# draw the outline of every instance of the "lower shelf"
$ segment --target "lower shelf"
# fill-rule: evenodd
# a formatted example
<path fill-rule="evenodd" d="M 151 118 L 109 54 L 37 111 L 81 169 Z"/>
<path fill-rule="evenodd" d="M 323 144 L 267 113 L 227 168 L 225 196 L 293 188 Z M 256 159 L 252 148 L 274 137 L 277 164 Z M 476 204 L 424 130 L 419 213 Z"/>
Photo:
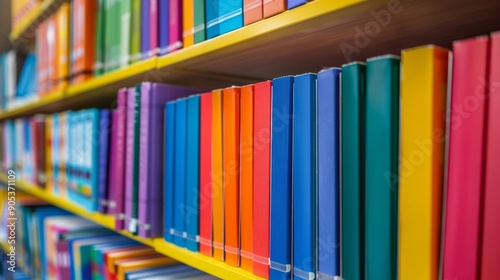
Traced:
<path fill-rule="evenodd" d="M 222 279 L 263 279 L 247 271 L 240 268 L 234 267 L 199 253 L 193 252 L 169 243 L 162 238 L 144 238 L 136 236 L 125 231 L 116 231 L 118 233 L 154 248 L 158 252 L 200 270 Z M 51 204 L 79 216 L 94 222 L 102 226 L 115 231 L 115 217 L 97 212 L 89 212 L 80 207 L 75 205 L 71 202 L 56 196 L 36 186 L 20 181 L 16 181 L 15 185 L 15 189 L 30 194 Z M 0 174 L 0 185 L 6 185 L 8 180 L 6 174 Z"/>

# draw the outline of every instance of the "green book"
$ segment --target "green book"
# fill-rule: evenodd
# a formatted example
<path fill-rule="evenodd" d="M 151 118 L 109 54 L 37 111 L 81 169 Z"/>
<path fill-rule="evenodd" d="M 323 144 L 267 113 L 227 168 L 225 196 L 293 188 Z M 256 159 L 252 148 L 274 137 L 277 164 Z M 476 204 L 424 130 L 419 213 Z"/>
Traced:
<path fill-rule="evenodd" d="M 341 202 L 342 208 L 342 238 L 341 242 L 342 254 L 342 275 L 344 279 L 360 280 L 364 279 L 364 266 L 363 262 L 364 256 L 363 250 L 364 246 L 363 230 L 364 206 L 364 143 L 365 119 L 364 115 L 365 107 L 365 76 L 366 66 L 362 63 L 354 62 L 343 66 L 342 69 L 341 127 L 342 143 L 341 147 L 342 180 Z"/>
<path fill-rule="evenodd" d="M 132 9 L 131 10 L 131 24 L 130 47 L 130 59 L 131 63 L 139 61 L 141 57 L 140 56 L 141 29 L 141 0 L 131 0 Z"/>
<path fill-rule="evenodd" d="M 105 12 L 104 33 L 105 34 L 104 41 L 104 51 L 105 55 L 104 64 L 104 71 L 105 73 L 109 72 L 111 67 L 113 63 L 112 43 L 113 29 L 113 22 L 112 11 L 111 7 L 116 0 L 105 0 Z"/>
<path fill-rule="evenodd" d="M 367 61 L 366 72 L 366 97 L 365 174 L 365 279 L 378 279 L 397 280 L 398 257 L 398 180 L 393 178 L 398 178 L 399 121 L 400 59 L 391 55 L 372 58 Z"/>
<path fill-rule="evenodd" d="M 134 120 L 134 137 L 133 144 L 134 142 L 133 153 L 134 163 L 133 170 L 132 189 L 133 187 L 132 196 L 132 210 L 131 223 L 134 230 L 131 232 L 138 235 L 138 206 L 139 184 L 139 155 L 140 133 L 140 118 L 141 100 L 140 96 L 141 90 L 141 84 L 137 84 L 135 87 L 135 97 Z"/>
<path fill-rule="evenodd" d="M 206 36 L 205 15 L 205 1 L 207 0 L 194 0 L 194 40 L 195 44 L 203 41 L 206 40 Z"/>
<path fill-rule="evenodd" d="M 97 14 L 96 18 L 95 45 L 95 53 L 94 72 L 94 76 L 99 76 L 104 72 L 103 65 L 104 67 L 105 56 L 104 51 L 105 51 L 104 47 L 105 31 L 105 18 L 106 0 L 98 0 Z"/>
<path fill-rule="evenodd" d="M 131 0 L 122 0 L 120 5 L 121 5 L 120 13 L 121 29 L 121 33 L 119 42 L 120 50 L 120 68 L 124 67 L 128 65 L 130 61 L 131 31 L 131 10 L 132 6 Z"/>
<path fill-rule="evenodd" d="M 105 72 L 107 73 L 113 71 L 117 69 L 119 65 L 120 49 L 119 39 L 121 35 L 119 30 L 121 30 L 120 26 L 120 22 L 118 17 L 121 12 L 120 1 L 116 0 L 106 0 L 105 25 Z"/>

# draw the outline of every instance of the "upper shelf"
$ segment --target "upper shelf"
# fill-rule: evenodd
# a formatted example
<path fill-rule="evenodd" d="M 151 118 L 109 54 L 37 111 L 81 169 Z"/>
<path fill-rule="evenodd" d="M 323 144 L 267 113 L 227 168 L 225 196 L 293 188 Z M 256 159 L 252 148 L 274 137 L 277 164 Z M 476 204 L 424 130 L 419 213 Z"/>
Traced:
<path fill-rule="evenodd" d="M 317 72 L 326 67 L 337 67 L 349 62 L 383 54 L 399 54 L 402 49 L 428 44 L 435 44 L 450 48 L 454 40 L 485 34 L 500 29 L 500 1 L 496 0 L 466 1 L 462 0 L 453 1 L 453 5 L 448 1 L 422 0 L 415 1 L 407 0 L 392 1 L 380 0 L 315 0 L 304 5 L 234 31 L 164 56 L 141 62 L 120 70 L 90 80 L 81 84 L 68 87 L 61 98 L 47 102 L 43 98 L 35 103 L 15 110 L 0 113 L 0 120 L 39 113 L 47 113 L 70 109 L 78 109 L 87 106 L 107 106 L 116 96 L 116 92 L 120 87 L 131 86 L 140 81 L 162 82 L 192 86 L 204 91 L 234 85 L 242 85 L 286 75 L 294 75 L 307 72 Z"/>
<path fill-rule="evenodd" d="M 167 256 L 222 279 L 254 279 L 258 280 L 262 279 L 249 272 L 237 267 L 234 267 L 199 253 L 193 252 L 169 243 L 162 238 L 142 238 L 125 231 L 116 231 L 119 233 L 153 248 L 158 252 Z M 98 224 L 115 232 L 115 218 L 109 215 L 96 212 L 89 212 L 67 200 L 56 196 L 36 186 L 20 181 L 16 181 L 15 188 L 32 195 L 53 205 Z M 0 183 L 6 184 L 7 180 L 6 175 L 0 173 Z"/>

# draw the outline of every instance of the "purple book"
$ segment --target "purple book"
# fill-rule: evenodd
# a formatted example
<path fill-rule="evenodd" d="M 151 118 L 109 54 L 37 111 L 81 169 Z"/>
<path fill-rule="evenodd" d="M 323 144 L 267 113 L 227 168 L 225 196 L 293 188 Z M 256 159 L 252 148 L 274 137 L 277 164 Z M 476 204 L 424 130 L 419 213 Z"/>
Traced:
<path fill-rule="evenodd" d="M 117 108 L 113 114 L 116 119 L 112 123 L 112 138 L 110 162 L 110 174 L 112 174 L 109 179 L 109 192 L 108 213 L 114 216 L 116 221 L 115 228 L 121 231 L 124 227 L 124 197 L 125 163 L 125 147 L 126 143 L 125 132 L 125 127 L 127 120 L 127 89 L 123 88 L 118 91 L 118 95 Z"/>
<path fill-rule="evenodd" d="M 140 133 L 139 180 L 139 236 L 146 237 L 156 237 L 162 235 L 163 227 L 163 163 L 162 157 L 163 151 L 164 103 L 199 92 L 198 90 L 183 87 L 146 82 L 142 84 L 141 91 Z"/>
<path fill-rule="evenodd" d="M 150 38 L 150 0 L 142 0 L 141 3 L 141 58 L 142 60 L 150 58 L 151 45 L 149 44 L 151 43 Z"/>
<path fill-rule="evenodd" d="M 99 138 L 99 162 L 98 185 L 98 194 L 99 198 L 98 203 L 98 211 L 102 213 L 106 213 L 108 202 L 108 187 L 109 155 L 108 151 L 109 149 L 110 125 L 111 127 L 110 118 L 110 111 L 107 109 L 101 109 L 100 112 L 100 118 L 98 134 Z"/>
<path fill-rule="evenodd" d="M 67 240 L 60 240 L 62 241 L 57 241 L 56 246 L 57 254 L 58 278 L 61 279 L 71 279 L 71 272 L 68 249 L 68 244 Z"/>
<path fill-rule="evenodd" d="M 111 215 L 115 215 L 116 213 L 115 191 L 114 187 L 116 186 L 116 170 L 117 138 L 117 132 L 119 109 L 117 109 L 112 111 L 111 122 L 112 125 L 111 128 L 109 161 L 108 192 L 108 199 L 107 203 L 106 212 Z"/>
<path fill-rule="evenodd" d="M 124 216 L 124 228 L 130 231 L 132 225 L 133 209 L 133 180 L 134 158 L 134 124 L 135 102 L 135 88 L 129 88 L 127 94 L 127 110 L 126 115 L 127 117 L 125 135 L 126 142 L 125 159 L 125 183 Z"/>

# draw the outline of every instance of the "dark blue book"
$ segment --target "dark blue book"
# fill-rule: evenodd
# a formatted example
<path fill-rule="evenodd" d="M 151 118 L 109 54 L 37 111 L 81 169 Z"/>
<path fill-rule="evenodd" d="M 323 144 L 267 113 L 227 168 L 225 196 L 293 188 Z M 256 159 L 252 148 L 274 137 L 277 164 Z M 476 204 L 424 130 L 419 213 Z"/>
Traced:
<path fill-rule="evenodd" d="M 221 0 L 205 0 L 206 16 L 207 39 L 210 39 L 216 37 L 220 35 L 219 16 L 219 1 Z"/>
<path fill-rule="evenodd" d="M 98 181 L 98 211 L 102 213 L 106 213 L 107 209 L 108 197 L 108 185 L 107 185 L 109 169 L 109 154 L 110 130 L 111 126 L 110 111 L 107 109 L 101 109 L 100 112 L 99 128 L 98 132 L 99 142 L 99 158 Z"/>

